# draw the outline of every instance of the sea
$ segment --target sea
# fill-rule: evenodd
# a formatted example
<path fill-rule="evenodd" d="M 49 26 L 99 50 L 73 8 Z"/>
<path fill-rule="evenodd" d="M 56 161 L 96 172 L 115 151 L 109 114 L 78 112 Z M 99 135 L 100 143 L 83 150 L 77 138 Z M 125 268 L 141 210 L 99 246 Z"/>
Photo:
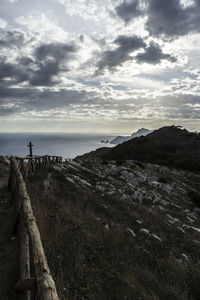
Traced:
<path fill-rule="evenodd" d="M 89 152 L 101 147 L 113 147 L 114 145 L 107 143 L 103 143 L 100 141 L 110 141 L 117 136 L 115 135 L 83 134 L 74 134 L 42 133 L 0 133 L 0 156 L 12 155 L 19 156 L 27 156 L 29 153 L 28 143 L 31 141 L 33 145 L 33 155 L 53 155 L 62 156 L 63 159 L 72 158 L 72 159 L 79 155 L 82 155 Z"/>

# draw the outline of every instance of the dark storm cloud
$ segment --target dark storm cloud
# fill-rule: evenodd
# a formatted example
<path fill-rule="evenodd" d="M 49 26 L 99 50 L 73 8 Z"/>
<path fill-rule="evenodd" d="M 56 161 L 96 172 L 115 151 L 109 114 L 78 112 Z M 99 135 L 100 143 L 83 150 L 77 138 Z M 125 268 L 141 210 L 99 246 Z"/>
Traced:
<path fill-rule="evenodd" d="M 21 65 L 17 64 L 13 64 L 5 62 L 2 59 L 0 62 L 0 82 L 3 80 L 8 79 L 10 80 L 6 83 L 8 84 L 19 83 L 25 81 L 29 79 L 29 72 L 26 71 Z"/>
<path fill-rule="evenodd" d="M 20 47 L 24 44 L 25 40 L 24 35 L 22 32 L 18 31 L 10 31 L 2 29 L 0 29 L 0 47 Z"/>
<path fill-rule="evenodd" d="M 145 51 L 146 52 L 137 54 L 135 58 L 138 63 L 146 63 L 156 65 L 154 64 L 158 64 L 162 61 L 160 60 L 168 60 L 172 62 L 175 62 L 176 60 L 175 58 L 168 54 L 163 53 L 161 48 L 160 47 L 157 43 L 151 42 L 149 46 L 145 48 Z"/>
<path fill-rule="evenodd" d="M 135 59 L 137 63 L 159 64 L 163 60 L 168 60 L 171 62 L 175 62 L 176 60 L 175 58 L 168 54 L 163 53 L 161 48 L 158 44 L 154 42 L 150 42 L 150 44 L 148 47 L 141 37 L 135 36 L 120 36 L 113 41 L 119 47 L 114 50 L 110 50 L 104 51 L 100 59 L 97 64 L 98 69 L 95 74 L 97 75 L 103 71 L 106 68 L 110 70 L 115 70 L 116 67 L 122 65 L 126 61 Z M 139 54 L 134 57 L 130 56 L 130 54 L 139 49 L 144 49 L 144 52 Z"/>
<path fill-rule="evenodd" d="M 143 47 L 145 47 L 146 44 L 145 43 L 142 39 L 142 38 L 135 35 L 131 36 L 122 36 L 122 35 L 120 36 L 114 40 L 114 43 L 119 45 L 121 49 L 122 49 L 127 52 L 131 52 Z"/>
<path fill-rule="evenodd" d="M 55 80 L 53 82 L 53 76 L 58 75 L 62 71 L 68 72 L 66 71 L 70 70 L 65 66 L 62 65 L 73 59 L 77 49 L 75 45 L 59 43 L 52 43 L 50 44 L 43 44 L 36 48 L 31 57 L 22 56 L 17 58 L 17 63 L 10 63 L 6 62 L 6 57 L 0 58 L 0 83 L 3 79 L 5 85 L 6 84 L 21 83 L 27 81 L 29 85 L 34 86 L 52 86 L 59 82 Z M 5 81 L 5 79 L 9 79 L 9 81 Z M 7 42 L 10 43 L 10 41 Z"/>
<path fill-rule="evenodd" d="M 147 30 L 149 31 L 151 35 L 158 36 L 162 35 L 174 37 L 172 36 L 179 36 L 187 34 L 191 31 L 196 31 L 200 29 L 200 21 L 196 18 L 199 13 L 199 6 L 196 2 L 193 6 L 185 8 L 182 7 L 179 0 L 169 0 L 165 1 L 155 0 L 149 0 L 148 10 L 147 11 L 148 19 L 146 25 Z"/>
<path fill-rule="evenodd" d="M 54 80 L 54 82 L 52 77 L 58 74 L 60 70 L 59 67 L 59 63 L 50 59 L 46 59 L 45 61 L 37 63 L 38 70 L 33 72 L 33 74 L 30 79 L 29 82 L 31 86 L 51 86 L 56 84 L 60 82 Z"/>
<path fill-rule="evenodd" d="M 2 104 L 5 102 L 3 101 L 8 101 L 8 103 L 17 103 L 21 101 L 21 99 L 26 99 L 28 102 L 29 100 L 27 99 L 34 99 L 38 97 L 41 92 L 37 89 L 27 88 L 12 88 L 7 86 L 3 84 L 0 84 L 0 104 Z"/>
<path fill-rule="evenodd" d="M 61 71 L 68 71 L 68 69 L 67 68 L 63 69 L 61 65 L 61 63 L 65 62 L 65 63 L 69 61 L 74 58 L 74 53 L 78 52 L 77 51 L 77 47 L 75 45 L 71 45 L 60 43 L 52 43 L 50 44 L 43 44 L 41 45 L 35 50 L 34 55 L 36 60 L 36 64 L 38 68 L 38 70 L 33 73 L 33 75 L 30 80 L 30 85 L 37 86 L 49 86 L 54 85 L 59 82 L 57 81 L 53 81 L 52 77 L 56 75 Z"/>
<path fill-rule="evenodd" d="M 173 38 L 173 37 L 186 35 L 191 32 L 200 32 L 200 0 L 194 0 L 194 3 L 187 7 L 183 7 L 180 0 L 146 0 L 146 5 L 143 13 L 147 16 L 147 20 L 145 26 L 146 28 L 152 36 L 164 36 Z M 116 12 L 125 22 L 129 22 L 137 17 L 142 14 L 138 8 L 138 2 L 142 0 L 133 0 L 129 2 L 125 1 L 120 5 L 115 8 Z"/>
<path fill-rule="evenodd" d="M 133 19 L 134 18 L 138 17 L 142 15 L 142 11 L 139 8 L 139 0 L 134 0 L 130 2 L 125 1 L 115 8 L 115 10 L 118 16 L 121 18 L 127 23 Z"/>
<path fill-rule="evenodd" d="M 113 69 L 128 60 L 132 60 L 134 58 L 130 57 L 130 53 L 135 51 L 141 48 L 144 48 L 146 45 L 143 40 L 139 37 L 134 35 L 135 36 L 120 36 L 116 39 L 113 42 L 119 46 L 114 50 L 108 50 L 103 52 L 102 56 L 98 62 L 97 65 L 98 69 L 97 74 L 106 68 L 111 69 Z"/>
<path fill-rule="evenodd" d="M 77 50 L 76 46 L 74 45 L 59 43 L 52 43 L 50 44 L 43 44 L 38 47 L 35 52 L 35 56 L 38 61 L 40 61 L 45 59 L 48 57 L 50 57 L 54 59 L 59 62 L 59 61 L 64 60 L 62 59 L 69 60 L 71 57 L 72 53 L 76 52 Z"/>
<path fill-rule="evenodd" d="M 17 59 L 20 64 L 24 66 L 28 66 L 29 65 L 32 63 L 34 63 L 33 59 L 29 57 L 23 56 Z"/>

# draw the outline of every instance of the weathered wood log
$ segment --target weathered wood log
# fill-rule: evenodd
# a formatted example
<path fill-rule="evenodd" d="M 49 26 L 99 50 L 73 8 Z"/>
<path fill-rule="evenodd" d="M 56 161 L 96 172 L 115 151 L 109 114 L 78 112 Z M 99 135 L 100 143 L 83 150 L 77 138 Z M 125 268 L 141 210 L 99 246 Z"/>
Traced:
<path fill-rule="evenodd" d="M 17 183 L 19 187 L 19 195 L 21 198 L 22 208 L 24 215 L 24 219 L 29 237 L 32 250 L 34 266 L 37 291 L 37 295 L 39 299 L 44 300 L 59 300 L 56 289 L 55 284 L 49 269 L 44 251 L 42 244 L 40 235 L 32 209 L 30 199 L 27 192 L 25 183 L 17 165 L 15 158 L 12 158 L 13 168 L 17 177 Z"/>
<path fill-rule="evenodd" d="M 29 244 L 29 239 L 24 221 L 23 211 L 21 209 L 20 218 L 20 266 L 21 280 L 21 284 L 22 285 L 18 284 L 18 289 L 23 288 L 22 293 L 21 292 L 20 299 L 21 300 L 30 300 L 31 295 L 30 291 L 27 290 L 28 288 L 24 288 L 25 287 L 28 285 L 26 284 L 30 284 L 30 280 L 27 279 L 30 278 L 30 263 Z"/>
<path fill-rule="evenodd" d="M 29 292 L 30 293 L 29 291 L 32 291 L 35 287 L 35 279 L 33 278 L 28 278 L 23 280 L 22 280 L 16 283 L 15 285 L 15 289 L 17 293 Z M 26 299 L 28 298 L 23 298 Z"/>

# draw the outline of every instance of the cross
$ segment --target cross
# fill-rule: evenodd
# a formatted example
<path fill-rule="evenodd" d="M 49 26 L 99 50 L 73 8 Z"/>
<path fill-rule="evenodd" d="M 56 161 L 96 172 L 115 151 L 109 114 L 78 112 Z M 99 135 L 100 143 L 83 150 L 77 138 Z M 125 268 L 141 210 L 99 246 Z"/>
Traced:
<path fill-rule="evenodd" d="M 30 149 L 30 155 L 28 156 L 32 157 L 32 147 L 34 146 L 30 141 L 28 146 Z"/>

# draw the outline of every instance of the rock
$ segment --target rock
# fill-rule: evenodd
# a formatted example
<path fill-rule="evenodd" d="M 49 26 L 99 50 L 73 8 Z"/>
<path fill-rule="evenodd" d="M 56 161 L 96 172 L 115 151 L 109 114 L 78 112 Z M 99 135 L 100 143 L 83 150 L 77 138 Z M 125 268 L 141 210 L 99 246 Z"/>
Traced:
<path fill-rule="evenodd" d="M 149 185 L 154 188 L 161 188 L 161 183 L 157 182 L 159 181 L 151 180 L 152 181 L 148 180 L 148 185 Z"/>
<path fill-rule="evenodd" d="M 143 222 L 140 220 L 136 220 L 136 221 L 138 224 L 142 224 Z"/>
<path fill-rule="evenodd" d="M 76 185 L 76 184 L 73 179 L 66 176 L 65 177 L 66 179 L 75 185 Z"/>
<path fill-rule="evenodd" d="M 137 179 L 138 183 L 145 183 L 147 180 L 147 175 L 142 174 L 141 172 L 137 172 Z"/>
<path fill-rule="evenodd" d="M 144 197 L 140 191 L 135 191 L 133 195 L 135 200 L 141 203 L 142 205 Z"/>
<path fill-rule="evenodd" d="M 148 229 L 142 228 L 140 230 L 141 233 L 147 234 L 145 235 L 150 235 L 150 233 Z"/>
<path fill-rule="evenodd" d="M 133 237 L 136 237 L 136 235 L 132 229 L 128 228 L 125 229 L 129 232 L 130 232 Z"/>
<path fill-rule="evenodd" d="M 104 226 L 108 231 L 110 229 L 108 224 L 104 225 Z"/>
<path fill-rule="evenodd" d="M 152 234 L 153 237 L 159 241 L 162 242 L 162 239 L 157 236 L 158 235 Z"/>
<path fill-rule="evenodd" d="M 123 170 L 121 173 L 121 178 L 127 181 L 127 183 L 134 185 L 132 186 L 136 186 L 138 185 L 138 181 L 135 175 L 136 174 L 131 173 L 126 170 Z"/>
<path fill-rule="evenodd" d="M 186 254 L 182 253 L 182 257 L 184 258 L 187 263 L 189 260 L 188 256 Z"/>

